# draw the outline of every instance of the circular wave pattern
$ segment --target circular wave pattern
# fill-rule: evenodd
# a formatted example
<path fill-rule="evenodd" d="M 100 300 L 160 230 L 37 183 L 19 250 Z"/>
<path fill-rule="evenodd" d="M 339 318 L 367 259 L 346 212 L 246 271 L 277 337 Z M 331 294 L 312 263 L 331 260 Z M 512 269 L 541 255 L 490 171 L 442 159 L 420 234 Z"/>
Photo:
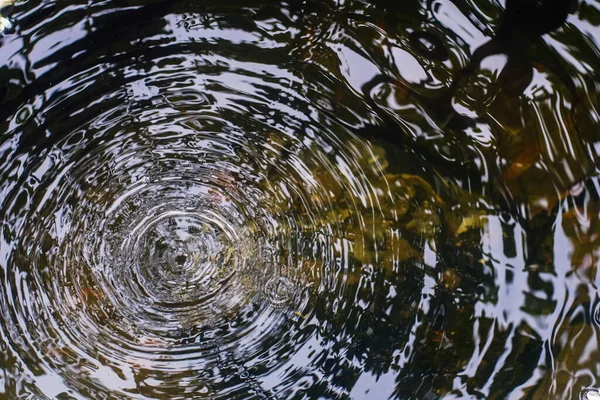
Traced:
<path fill-rule="evenodd" d="M 18 113 L 12 136 L 20 138 L 3 160 L 2 260 L 4 265 L 2 309 L 4 333 L 21 368 L 27 372 L 23 390 L 46 397 L 71 396 L 78 398 L 182 398 L 191 393 L 219 398 L 269 398 L 278 393 L 291 396 L 297 388 L 298 358 L 314 338 L 317 314 L 349 310 L 344 298 L 362 297 L 371 270 L 360 267 L 381 258 L 398 268 L 392 259 L 412 260 L 420 257 L 398 237 L 398 224 L 415 200 L 420 184 L 385 175 L 373 149 L 330 118 L 331 102 L 276 62 L 281 51 L 264 30 L 247 31 L 239 44 L 228 38 L 229 30 L 195 30 L 174 14 L 165 17 L 167 26 L 147 27 L 143 55 L 133 62 L 116 64 L 113 58 L 90 63 L 74 49 L 72 67 L 43 92 L 48 98 L 31 113 Z M 248 49 L 259 44 L 273 63 L 244 61 Z M 412 229 L 418 241 L 433 222 L 424 219 Z M 382 205 L 402 202 L 401 215 L 388 213 Z M 29 145 L 29 137 L 47 136 L 46 143 Z M 307 356 L 316 365 L 326 348 Z M 273 374 L 280 376 L 277 384 L 269 383 Z M 196 52 L 186 48 L 201 41 Z M 406 195 L 396 188 L 411 187 Z"/>
<path fill-rule="evenodd" d="M 64 149 L 74 137 L 71 133 L 32 163 L 21 184 L 12 190 L 5 225 L 14 239 L 8 261 L 14 275 L 10 276 L 10 287 L 16 288 L 16 302 L 4 306 L 4 314 L 12 322 L 10 336 L 25 357 L 37 357 L 47 373 L 57 373 L 65 379 L 65 393 L 72 393 L 82 380 L 82 370 L 91 375 L 87 383 L 98 398 L 136 388 L 135 379 L 126 379 L 128 373 L 141 374 L 144 369 L 173 378 L 181 372 L 200 374 L 193 382 L 214 383 L 213 391 L 225 397 L 236 395 L 227 389 L 247 391 L 249 383 L 232 384 L 202 375 L 211 362 L 225 363 L 217 369 L 227 376 L 230 368 L 272 362 L 270 352 L 281 356 L 293 351 L 289 343 L 277 341 L 298 329 L 298 316 L 311 314 L 307 308 L 321 271 L 300 271 L 298 262 L 319 259 L 333 245 L 324 234 L 322 244 L 315 243 L 320 234 L 302 228 L 324 211 L 310 199 L 325 189 L 306 168 L 303 176 L 292 170 L 302 165 L 299 157 L 272 165 L 273 160 L 258 158 L 233 135 L 215 139 L 212 132 L 188 128 L 176 137 L 161 138 L 150 145 L 155 135 L 141 133 L 138 126 L 131 125 L 88 152 L 88 142 L 80 137 L 70 152 Z M 36 181 L 35 172 L 46 167 L 38 182 L 51 182 L 30 189 L 26 182 Z M 312 248 L 304 259 L 295 253 L 290 244 Z M 263 174 L 268 167 L 283 169 L 267 179 Z M 20 215 L 21 196 L 32 196 Z M 291 206 L 304 202 L 311 208 L 292 211 Z M 117 375 L 116 382 L 103 382 L 106 374 Z M 243 167 L 234 167 L 233 159 L 246 160 Z M 137 146 L 133 142 L 146 140 L 150 144 Z M 164 379 L 155 376 L 163 391 Z M 56 394 L 37 387 L 52 398 Z M 23 338 L 29 338 L 28 344 L 17 344 Z M 107 134 L 99 129 L 100 139 Z"/>

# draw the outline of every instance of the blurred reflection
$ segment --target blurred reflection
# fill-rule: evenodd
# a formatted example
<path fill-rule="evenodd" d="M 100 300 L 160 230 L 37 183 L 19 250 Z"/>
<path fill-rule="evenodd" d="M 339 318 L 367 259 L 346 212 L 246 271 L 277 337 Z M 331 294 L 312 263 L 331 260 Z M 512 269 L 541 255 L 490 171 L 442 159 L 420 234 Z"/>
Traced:
<path fill-rule="evenodd" d="M 505 8 L 493 37 L 475 50 L 468 65 L 459 73 L 452 86 L 454 89 L 458 86 L 463 76 L 471 74 L 478 68 L 484 59 L 492 55 L 501 54 L 506 56 L 507 60 L 498 78 L 502 90 L 512 95 L 519 95 L 529 86 L 533 78 L 533 64 L 532 45 L 543 35 L 551 32 L 562 26 L 566 20 L 569 13 L 574 12 L 577 6 L 577 0 L 550 0 L 546 1 L 524 0 L 507 0 Z"/>

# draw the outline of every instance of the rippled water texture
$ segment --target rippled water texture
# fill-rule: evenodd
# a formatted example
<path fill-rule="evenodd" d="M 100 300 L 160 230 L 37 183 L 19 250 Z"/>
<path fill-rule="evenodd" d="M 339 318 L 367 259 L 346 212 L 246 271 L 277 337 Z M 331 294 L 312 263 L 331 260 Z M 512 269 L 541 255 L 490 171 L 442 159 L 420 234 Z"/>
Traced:
<path fill-rule="evenodd" d="M 579 398 L 600 385 L 600 304 L 598 297 L 600 243 L 598 155 L 600 149 L 598 95 L 600 9 L 593 1 L 569 2 L 568 19 L 514 30 L 502 18 L 505 1 L 309 1 L 281 3 L 218 1 L 97 1 L 86 3 L 29 0 L 4 8 L 0 53 L 0 399 L 267 399 Z"/>

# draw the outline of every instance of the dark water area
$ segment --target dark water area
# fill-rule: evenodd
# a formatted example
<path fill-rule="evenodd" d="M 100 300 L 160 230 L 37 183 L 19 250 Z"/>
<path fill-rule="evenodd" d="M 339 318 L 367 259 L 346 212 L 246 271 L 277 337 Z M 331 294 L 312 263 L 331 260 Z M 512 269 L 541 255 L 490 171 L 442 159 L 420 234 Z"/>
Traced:
<path fill-rule="evenodd" d="M 0 1 L 0 303 L 0 399 L 600 399 L 600 218 L 600 104 L 600 5 L 594 1 L 549 0 L 263 1 L 168 1 L 152 0 L 70 1 Z"/>

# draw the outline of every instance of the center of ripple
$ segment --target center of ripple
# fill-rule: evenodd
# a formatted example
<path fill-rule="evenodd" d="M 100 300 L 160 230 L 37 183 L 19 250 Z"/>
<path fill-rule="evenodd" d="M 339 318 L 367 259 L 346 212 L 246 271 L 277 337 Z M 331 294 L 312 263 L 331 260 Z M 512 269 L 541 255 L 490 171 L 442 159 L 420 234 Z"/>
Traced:
<path fill-rule="evenodd" d="M 242 265 L 243 261 L 238 257 L 240 253 L 235 235 L 216 215 L 182 212 L 170 212 L 158 216 L 151 220 L 144 221 L 138 230 L 131 254 L 133 261 L 134 276 L 138 276 L 140 285 L 158 305 L 169 307 L 187 306 L 207 300 L 221 289 Z"/>
<path fill-rule="evenodd" d="M 97 278 L 104 294 L 125 321 L 129 321 L 133 329 L 164 335 L 168 332 L 176 332 L 182 329 L 200 329 L 209 328 L 231 315 L 235 315 L 251 303 L 260 285 L 254 284 L 250 267 L 257 265 L 256 238 L 246 230 L 237 218 L 225 209 L 201 204 L 186 206 L 171 200 L 175 197 L 164 196 L 160 206 L 153 207 L 138 197 L 128 199 L 112 216 L 109 228 L 105 233 L 106 242 L 100 244 L 99 251 L 101 257 L 97 259 Z M 135 201 L 143 205 L 135 209 L 131 206 Z"/>

